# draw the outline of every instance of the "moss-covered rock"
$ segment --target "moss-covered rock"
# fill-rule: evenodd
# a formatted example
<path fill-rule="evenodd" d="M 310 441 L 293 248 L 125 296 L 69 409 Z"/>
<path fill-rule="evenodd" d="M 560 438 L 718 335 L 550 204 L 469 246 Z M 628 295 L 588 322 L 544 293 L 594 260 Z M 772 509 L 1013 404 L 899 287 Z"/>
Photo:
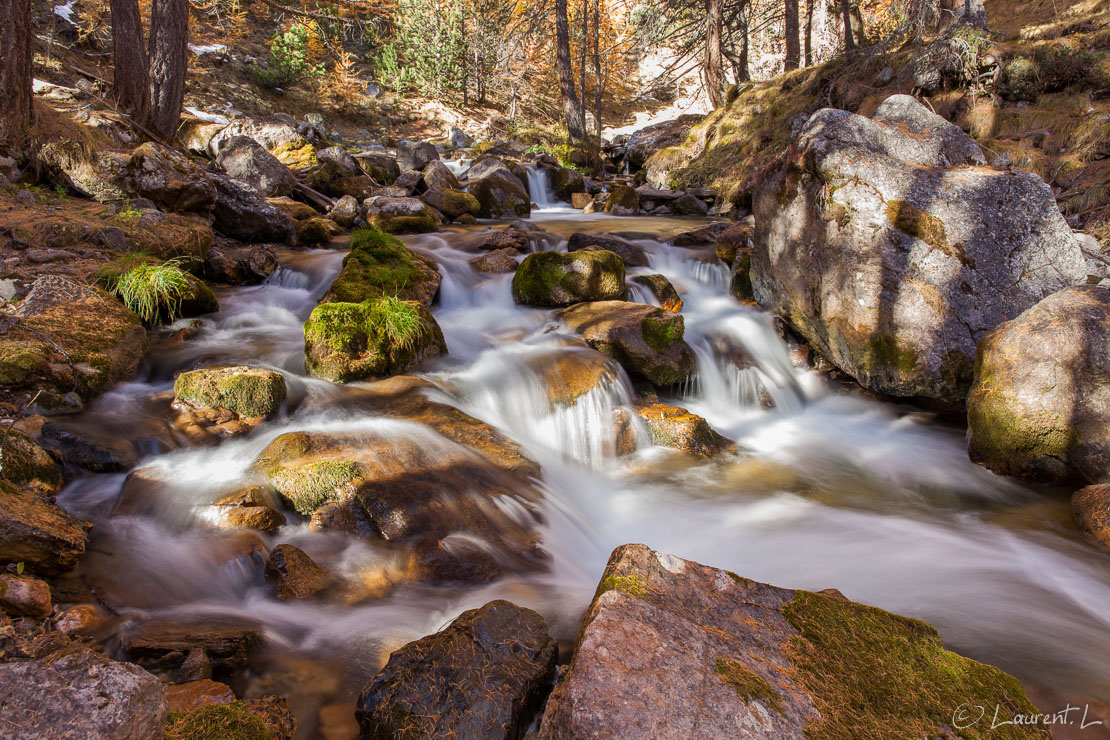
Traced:
<path fill-rule="evenodd" d="M 438 230 L 438 220 L 434 213 L 420 199 L 412 197 L 390 197 L 382 195 L 373 197 L 366 201 L 367 220 L 381 231 L 391 234 L 408 234 L 432 232 Z"/>
<path fill-rule="evenodd" d="M 683 300 L 668 279 L 662 274 L 637 275 L 631 278 L 632 282 L 646 287 L 662 307 L 670 311 L 680 312 L 683 305 Z"/>
<path fill-rule="evenodd" d="M 336 382 L 348 382 L 382 377 L 410 371 L 426 359 L 447 353 L 447 347 L 441 330 L 429 310 L 420 303 L 392 298 L 377 298 L 358 303 L 336 302 L 321 304 L 313 311 L 304 327 L 306 366 L 312 375 Z"/>
<path fill-rule="evenodd" d="M 48 496 L 58 492 L 61 488 L 62 480 L 58 466 L 48 452 L 35 443 L 32 439 L 15 430 L 0 430 L 0 477 L 24 489 L 42 496 Z"/>
<path fill-rule="evenodd" d="M 306 170 L 318 164 L 315 145 L 305 142 L 295 141 L 281 144 L 270 151 L 281 163 L 294 170 Z"/>
<path fill-rule="evenodd" d="M 505 167 L 486 172 L 481 178 L 467 184 L 468 192 L 475 197 L 480 206 L 478 216 L 482 218 L 496 218 L 529 217 L 531 210 L 531 201 L 520 179 Z"/>
<path fill-rule="evenodd" d="M 621 301 L 598 301 L 578 304 L 556 314 L 571 330 L 579 332 L 591 346 L 620 363 L 630 374 L 645 378 L 657 386 L 668 386 L 686 380 L 693 372 L 695 363 L 692 350 L 684 340 L 684 321 L 682 315 L 657 307 Z"/>
<path fill-rule="evenodd" d="M 618 255 L 606 250 L 565 253 L 549 251 L 528 255 L 517 270 L 512 283 L 513 298 L 519 304 L 552 307 L 565 306 L 584 301 L 600 301 L 624 298 L 626 293 L 624 264 Z"/>
<path fill-rule="evenodd" d="M 333 282 L 323 300 L 358 303 L 374 298 L 391 297 L 417 301 L 429 307 L 439 289 L 441 277 L 435 265 L 431 260 L 408 249 L 401 240 L 374 227 L 364 227 L 352 232 L 350 241 L 351 251 L 344 260 L 339 274 Z"/>
<path fill-rule="evenodd" d="M 632 186 L 623 185 L 612 188 L 605 200 L 604 211 L 616 215 L 634 215 L 639 212 L 639 195 Z"/>
<path fill-rule="evenodd" d="M 284 377 L 278 372 L 261 368 L 236 366 L 232 367 L 207 368 L 181 373 L 177 378 L 174 386 L 176 402 L 199 408 L 224 409 L 248 418 L 272 415 L 279 409 L 286 395 L 286 385 Z"/>
<path fill-rule="evenodd" d="M 271 740 L 273 736 L 272 732 L 261 719 L 251 712 L 243 702 L 239 701 L 233 703 L 204 705 L 187 713 L 170 713 L 164 733 L 166 740 Z"/>
<path fill-rule="evenodd" d="M 178 307 L 178 315 L 185 317 L 193 317 L 215 312 L 219 310 L 219 305 L 217 297 L 210 287 L 202 280 L 189 274 L 187 280 L 188 284 Z"/>
<path fill-rule="evenodd" d="M 421 198 L 426 203 L 451 219 L 455 219 L 464 214 L 477 215 L 481 209 L 478 201 L 472 194 L 456 189 L 444 189 L 434 188 L 428 190 Z"/>
<path fill-rule="evenodd" d="M 683 408 L 657 403 L 636 405 L 636 410 L 647 426 L 654 444 L 691 453 L 698 456 L 707 457 L 716 453 L 723 445 L 723 438 L 701 417 Z"/>
<path fill-rule="evenodd" d="M 335 224 L 329 219 L 316 216 L 297 222 L 295 227 L 297 245 L 312 246 L 329 242 L 333 236 Z"/>

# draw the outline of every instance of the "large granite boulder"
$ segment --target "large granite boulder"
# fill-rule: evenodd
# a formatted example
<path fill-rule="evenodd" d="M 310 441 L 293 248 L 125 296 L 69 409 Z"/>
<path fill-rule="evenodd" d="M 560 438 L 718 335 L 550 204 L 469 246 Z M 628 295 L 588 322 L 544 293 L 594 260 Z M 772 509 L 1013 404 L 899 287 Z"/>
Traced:
<path fill-rule="evenodd" d="M 1067 288 L 1042 300 L 1016 318 L 997 327 L 980 341 L 973 384 L 968 397 L 968 444 L 971 459 L 1000 473 L 1041 481 L 1065 481 L 1078 478 L 1091 482 L 1106 482 L 1110 476 L 1110 289 L 1096 286 Z"/>
<path fill-rule="evenodd" d="M 40 740 L 47 737 L 98 740 L 134 740 L 162 737 L 167 715 L 167 703 L 161 682 L 154 676 L 136 665 L 114 661 L 86 649 L 76 647 L 35 660 L 0 664 L 0 735 L 10 740 Z"/>
<path fill-rule="evenodd" d="M 439 155 L 434 145 L 427 142 L 421 142 L 406 139 L 399 143 L 397 149 L 397 162 L 401 171 L 422 171 L 430 162 L 439 160 Z"/>
<path fill-rule="evenodd" d="M 364 172 L 381 185 L 390 185 L 398 178 L 401 172 L 396 158 L 383 152 L 364 152 L 357 155 L 356 159 Z"/>
<path fill-rule="evenodd" d="M 480 205 L 476 198 L 469 193 L 456 189 L 443 189 L 436 187 L 430 187 L 421 197 L 423 202 L 435 209 L 448 218 L 454 220 L 465 214 L 477 216 L 481 209 Z"/>
<path fill-rule="evenodd" d="M 50 141 L 41 147 L 37 155 L 37 160 L 44 169 L 50 181 L 71 191 L 101 202 L 110 202 L 130 198 L 134 193 L 134 183 L 131 177 L 128 152 L 99 148 L 91 152 L 79 143 L 69 140 Z"/>
<path fill-rule="evenodd" d="M 457 190 L 461 187 L 455 174 L 440 160 L 437 159 L 428 163 L 423 169 L 422 174 L 424 184 L 427 189 Z"/>
<path fill-rule="evenodd" d="M 970 386 L 976 345 L 988 331 L 1061 288 L 1086 282 L 1086 270 L 1079 246 L 1060 213 L 1050 188 L 1034 173 L 984 168 L 982 154 L 963 132 L 905 96 L 895 96 L 882 103 L 872 119 L 834 109 L 818 110 L 803 126 L 777 168 L 756 184 L 754 195 L 755 231 L 751 270 L 752 291 L 761 306 L 784 317 L 815 349 L 870 390 L 896 396 L 926 399 L 940 406 L 960 407 Z"/>
<path fill-rule="evenodd" d="M 529 217 L 531 210 L 531 200 L 523 181 L 503 162 L 495 158 L 488 158 L 474 165 L 464 174 L 466 190 L 476 198 L 480 205 L 478 216 L 484 218 L 500 218 Z"/>
<path fill-rule="evenodd" d="M 283 120 L 278 117 L 262 120 L 247 118 L 236 119 L 209 137 L 207 147 L 210 156 L 216 157 L 227 141 L 237 136 L 245 136 L 251 138 L 268 151 L 283 149 L 289 150 L 302 148 L 308 143 L 290 122 L 291 119 Z"/>
<path fill-rule="evenodd" d="M 617 361 L 632 375 L 642 377 L 659 386 L 667 386 L 687 380 L 694 373 L 695 363 L 693 351 L 684 340 L 684 320 L 682 315 L 659 307 L 622 301 L 609 300 L 580 303 L 557 313 L 556 317 L 574 331 L 582 335 L 591 346 Z"/>
<path fill-rule="evenodd" d="M 287 196 L 291 195 L 297 179 L 286 165 L 282 163 L 253 139 L 245 136 L 236 136 L 225 141 L 220 148 L 216 163 L 224 172 L 253 193 L 264 198 Z"/>
<path fill-rule="evenodd" d="M 207 217 L 213 210 L 217 196 L 216 188 L 208 174 L 202 167 L 178 152 L 155 142 L 148 142 L 133 150 L 129 160 L 129 169 L 136 194 L 149 199 L 165 211 L 200 214 Z"/>
<path fill-rule="evenodd" d="M 583 301 L 606 301 L 623 299 L 626 293 L 624 264 L 618 255 L 606 250 L 593 251 L 582 250 L 571 253 L 549 251 L 530 254 L 523 261 L 514 276 L 512 287 L 513 298 L 519 304 L 548 307 L 566 306 Z"/>
<path fill-rule="evenodd" d="M 366 218 L 372 225 L 389 234 L 408 234 L 432 232 L 438 230 L 438 219 L 423 201 L 414 197 L 391 197 L 378 195 L 365 200 Z"/>
<path fill-rule="evenodd" d="M 1017 680 L 995 668 L 945 650 L 937 632 L 928 624 L 849 601 L 839 595 L 781 589 L 634 544 L 615 549 L 584 619 L 570 664 L 547 704 L 539 735 L 544 740 L 615 737 L 690 738 L 857 738 L 953 737 L 952 719 L 962 706 L 1010 717 L 1037 713 Z M 1046 737 L 1041 728 L 1015 727 L 1010 737 Z"/>
<path fill-rule="evenodd" d="M 557 647 L 539 613 L 499 599 L 462 614 L 443 630 L 410 643 L 393 652 L 386 666 L 361 693 L 357 714 L 363 738 L 416 738 L 423 737 L 500 738 L 512 740 L 523 736 L 539 707 L 554 676 Z"/>
<path fill-rule="evenodd" d="M 213 229 L 226 236 L 246 243 L 292 243 L 295 233 L 294 221 L 281 209 L 273 205 L 224 174 L 210 173 L 218 193 L 213 213 L 214 218 Z"/>
<path fill-rule="evenodd" d="M 368 225 L 351 233 L 350 251 L 344 259 L 341 270 L 322 300 L 358 303 L 374 298 L 391 297 L 415 301 L 430 307 L 439 289 L 441 278 L 436 265 L 432 260 L 407 248 L 400 239 Z"/>

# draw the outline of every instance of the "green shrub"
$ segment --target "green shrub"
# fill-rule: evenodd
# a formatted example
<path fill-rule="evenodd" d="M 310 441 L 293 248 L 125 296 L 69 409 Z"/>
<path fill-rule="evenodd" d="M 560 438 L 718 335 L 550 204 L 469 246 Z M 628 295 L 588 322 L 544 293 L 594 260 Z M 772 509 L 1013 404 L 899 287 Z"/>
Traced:
<path fill-rule="evenodd" d="M 271 88 L 284 86 L 308 77 L 322 77 L 325 71 L 323 64 L 311 64 L 308 59 L 308 50 L 312 32 L 307 26 L 295 22 L 283 33 L 278 34 L 270 41 L 270 57 L 265 67 L 254 67 L 251 72 L 256 82 L 264 87 Z"/>

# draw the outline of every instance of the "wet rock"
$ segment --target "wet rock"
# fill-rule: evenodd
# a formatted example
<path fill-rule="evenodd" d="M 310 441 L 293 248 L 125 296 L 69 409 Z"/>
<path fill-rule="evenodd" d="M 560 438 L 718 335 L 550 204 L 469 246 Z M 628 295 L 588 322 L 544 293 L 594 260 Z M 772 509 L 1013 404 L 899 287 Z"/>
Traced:
<path fill-rule="evenodd" d="M 429 143 L 409 140 L 402 140 L 397 146 L 397 163 L 402 172 L 407 171 L 422 171 L 430 162 L 439 160 L 439 155 L 434 145 Z"/>
<path fill-rule="evenodd" d="M 1110 546 L 1110 485 L 1104 484 L 1097 484 L 1082 488 L 1073 495 L 1071 501 L 1072 512 L 1076 523 L 1085 534 L 1092 539 L 1106 546 Z"/>
<path fill-rule="evenodd" d="M 481 206 L 477 217 L 484 218 L 502 218 L 529 217 L 531 210 L 531 200 L 521 179 L 501 160 L 489 158 L 471 167 L 465 174 L 466 190 L 476 198 Z"/>
<path fill-rule="evenodd" d="M 751 252 L 751 238 L 754 232 L 754 219 L 749 217 L 721 231 L 715 241 L 715 252 L 718 258 L 728 265 L 732 265 L 738 253 Z"/>
<path fill-rule="evenodd" d="M 272 505 L 272 495 L 265 489 L 260 486 L 250 486 L 218 499 L 210 508 L 209 514 L 206 518 L 209 523 L 224 529 L 250 529 L 269 534 L 275 534 L 286 522 L 286 516 Z"/>
<path fill-rule="evenodd" d="M 624 264 L 616 253 L 602 250 L 564 253 L 550 251 L 530 254 L 523 260 L 514 277 L 512 285 L 513 298 L 517 304 L 551 307 L 565 306 L 584 301 L 605 301 L 624 298 L 626 293 Z"/>
<path fill-rule="evenodd" d="M 663 308 L 675 312 L 680 312 L 683 306 L 683 301 L 671 283 L 663 274 L 650 274 L 648 275 L 638 275 L 631 278 L 632 282 L 646 287 L 652 294 Z"/>
<path fill-rule="evenodd" d="M 316 246 L 330 242 L 333 236 L 342 233 L 342 229 L 334 222 L 327 218 L 319 217 L 315 217 L 296 222 L 295 235 L 297 246 Z"/>
<path fill-rule="evenodd" d="M 718 221 L 680 233 L 667 240 L 671 245 L 684 247 L 701 246 L 707 244 L 713 244 L 717 242 L 721 234 L 732 226 L 727 222 Z"/>
<path fill-rule="evenodd" d="M 284 196 L 266 199 L 268 203 L 280 209 L 295 221 L 299 221 L 316 217 L 320 215 L 317 210 L 305 203 Z"/>
<path fill-rule="evenodd" d="M 638 214 L 640 209 L 640 197 L 636 190 L 626 185 L 618 185 L 611 190 L 605 200 L 603 210 L 607 213 L 626 216 Z"/>
<path fill-rule="evenodd" d="M 243 245 L 220 239 L 210 250 L 205 260 L 203 268 L 205 278 L 215 282 L 233 285 L 254 285 L 263 282 L 276 270 L 278 262 L 274 252 L 270 247 L 259 245 Z"/>
<path fill-rule="evenodd" d="M 548 169 L 551 186 L 556 199 L 569 203 L 575 195 L 585 193 L 586 189 L 585 179 L 581 172 L 573 169 L 561 167 L 552 167 Z"/>
<path fill-rule="evenodd" d="M 255 194 L 263 198 L 290 196 L 297 181 L 290 170 L 273 155 L 251 138 L 244 136 L 236 136 L 223 141 L 215 163 L 229 176 Z"/>
<path fill-rule="evenodd" d="M 206 216 L 210 214 L 215 205 L 217 194 L 214 184 L 204 169 L 182 154 L 155 142 L 149 142 L 140 146 L 132 152 L 128 164 L 137 194 L 152 201 L 163 210 L 184 213 L 194 213 Z"/>
<path fill-rule="evenodd" d="M 407 248 L 402 241 L 373 227 L 364 227 L 352 232 L 350 239 L 350 251 L 344 260 L 341 270 L 322 300 L 355 303 L 377 298 L 390 297 L 416 301 L 430 307 L 439 289 L 441 277 L 434 261 Z"/>
<path fill-rule="evenodd" d="M 365 201 L 367 220 L 382 231 L 391 234 L 423 233 L 436 231 L 438 227 L 437 220 L 425 203 L 419 199 L 411 197 L 397 197 L 375 196 Z"/>
<path fill-rule="evenodd" d="M 225 684 L 207 679 L 201 679 L 178 684 L 168 685 L 164 689 L 169 712 L 174 714 L 183 713 L 188 713 L 203 706 L 227 704 L 235 702 L 236 698 L 230 687 Z"/>
<path fill-rule="evenodd" d="M 585 192 L 581 192 L 577 193 L 572 193 L 570 197 L 570 201 L 573 207 L 579 209 L 583 209 L 594 203 L 594 196 Z"/>
<path fill-rule="evenodd" d="M 365 172 L 376 181 L 384 185 L 388 185 L 394 182 L 400 174 L 400 170 L 397 160 L 388 154 L 372 152 L 365 152 L 358 155 L 357 160 Z"/>
<path fill-rule="evenodd" d="M 434 186 L 420 197 L 425 203 L 453 220 L 464 214 L 477 215 L 480 210 L 480 206 L 476 198 L 471 194 L 455 189 L 441 189 Z"/>
<path fill-rule="evenodd" d="M 60 613 L 54 622 L 55 629 L 62 634 L 78 636 L 93 636 L 99 634 L 110 622 L 112 616 L 103 608 L 96 604 L 78 604 L 67 608 Z"/>
<path fill-rule="evenodd" d="M 647 425 L 653 444 L 691 453 L 703 457 L 709 457 L 719 451 L 723 443 L 723 438 L 707 423 L 705 419 L 682 408 L 659 403 L 637 404 L 635 410 Z"/>
<path fill-rule="evenodd" d="M 606 250 L 618 255 L 626 267 L 635 267 L 646 266 L 650 263 L 642 248 L 630 241 L 616 236 L 599 234 L 588 234 L 579 232 L 571 235 L 568 241 L 567 252 Z"/>
<path fill-rule="evenodd" d="M 554 675 L 557 647 L 540 615 L 506 601 L 493 601 L 478 609 L 465 612 L 441 632 L 411 642 L 393 653 L 384 669 L 361 693 L 357 715 L 363 737 L 428 737 L 521 738 L 542 703 L 547 687 Z"/>
<path fill-rule="evenodd" d="M 52 449 L 56 450 L 66 464 L 99 473 L 112 472 L 121 472 L 131 468 L 138 462 L 139 452 L 130 441 L 79 423 L 50 421 L 43 424 L 41 431 L 42 436 Z"/>
<path fill-rule="evenodd" d="M 84 554 L 90 525 L 68 514 L 48 500 L 28 491 L 22 490 L 9 482 L 0 480 L 0 563 L 24 563 L 29 572 L 54 575 L 71 569 Z"/>
<path fill-rule="evenodd" d="M 961 407 L 970 385 L 976 345 L 990 330 L 1057 290 L 1087 280 L 1082 254 L 1047 185 L 1036 174 L 971 166 L 984 160 L 979 150 L 961 130 L 902 95 L 882 103 L 873 119 L 831 109 L 818 110 L 801 129 L 780 168 L 756 186 L 754 197 L 755 229 L 751 276 L 754 296 L 762 307 L 786 318 L 814 349 L 870 390 L 896 396 L 930 399 L 937 406 Z"/>
<path fill-rule="evenodd" d="M 31 576 L 8 573 L 0 573 L 0 610 L 14 616 L 28 616 L 41 619 L 49 616 L 53 611 L 50 587 L 45 581 Z"/>
<path fill-rule="evenodd" d="M 582 335 L 591 346 L 617 361 L 632 375 L 643 377 L 658 386 L 669 386 L 687 379 L 694 372 L 695 362 L 693 352 L 684 340 L 684 321 L 682 316 L 662 308 L 621 301 L 598 301 L 576 305 L 558 312 L 555 316 L 572 330 Z"/>
<path fill-rule="evenodd" d="M 103 203 L 126 199 L 134 195 L 134 185 L 128 165 L 128 156 L 126 152 L 99 148 L 90 152 L 76 142 L 64 139 L 45 143 L 37 153 L 36 160 L 45 170 L 51 182 L 58 184 L 69 190 Z"/>
<path fill-rule="evenodd" d="M 1017 680 L 994 668 L 946 651 L 935 629 L 924 623 L 830 595 L 777 588 L 633 544 L 615 549 L 585 617 L 569 667 L 547 704 L 538 736 L 563 740 L 596 737 L 735 737 L 802 738 L 818 733 L 830 737 L 920 737 L 950 735 L 951 702 L 1000 708 L 1000 716 L 1036 712 Z"/>
<path fill-rule="evenodd" d="M 469 263 L 476 272 L 500 274 L 515 272 L 519 266 L 515 258 L 517 250 L 508 248 L 494 250 L 482 256 L 470 260 Z"/>
<path fill-rule="evenodd" d="M 48 496 L 58 492 L 61 488 L 62 481 L 60 470 L 48 452 L 36 444 L 32 439 L 20 432 L 0 426 L 0 464 L 5 479 L 21 488 L 43 496 Z"/>
<path fill-rule="evenodd" d="M 200 279 L 190 275 L 186 275 L 187 284 L 182 292 L 177 309 L 177 315 L 181 317 L 194 317 L 216 312 L 219 308 L 218 300 L 211 288 Z M 160 315 L 159 320 L 163 319 Z"/>
<path fill-rule="evenodd" d="M 161 737 L 167 714 L 167 705 L 161 684 L 157 678 L 135 665 L 117 662 L 82 648 L 73 647 L 70 651 L 51 655 L 37 660 L 0 665 L 0 735 L 11 740 L 39 740 L 45 737 L 68 737 L 94 740 L 130 740 Z"/>
<path fill-rule="evenodd" d="M 289 544 L 282 544 L 275 547 L 272 551 L 265 570 L 266 577 L 274 586 L 278 600 L 309 599 L 326 589 L 334 583 L 334 578 L 330 572 L 313 561 L 308 555 L 298 548 Z"/>
<path fill-rule="evenodd" d="M 1040 481 L 1065 481 L 1079 478 L 1093 483 L 1104 482 L 1110 474 L 1110 412 L 1101 401 L 1110 390 L 1106 375 L 1110 367 L 1110 289 L 1084 285 L 1055 293 L 985 336 L 980 343 L 975 368 L 975 379 L 968 397 L 968 446 L 971 459 L 997 472 Z"/>
<path fill-rule="evenodd" d="M 262 417 L 274 414 L 280 407 L 286 396 L 286 383 L 282 373 L 262 368 L 242 366 L 231 366 L 200 369 L 179 374 L 174 385 L 175 403 L 197 408 L 225 409 L 242 417 Z"/>
<path fill-rule="evenodd" d="M 148 347 L 146 333 L 137 316 L 101 290 L 76 283 L 50 274 L 38 278 L 16 312 L 18 320 L 0 339 L 0 383 L 13 388 L 46 389 L 64 393 L 75 391 L 85 400 L 100 393 L 113 384 L 132 377 Z"/>
<path fill-rule="evenodd" d="M 360 214 L 360 208 L 358 200 L 353 196 L 349 195 L 345 195 L 336 201 L 327 213 L 328 218 L 340 226 L 346 228 L 350 228 L 355 220 Z"/>
<path fill-rule="evenodd" d="M 197 622 L 167 619 L 148 620 L 125 630 L 120 642 L 132 660 L 141 664 L 169 668 L 180 665 L 191 650 L 202 649 L 217 667 L 229 669 L 239 668 L 262 643 L 262 633 L 258 624 L 244 620 L 210 618 Z"/>
<path fill-rule="evenodd" d="M 293 220 L 284 212 L 225 175 L 210 173 L 218 193 L 213 213 L 214 218 L 213 229 L 229 237 L 246 243 L 292 243 L 295 234 Z"/>
<path fill-rule="evenodd" d="M 441 329 L 429 310 L 421 303 L 390 298 L 377 298 L 358 303 L 332 302 L 318 305 L 304 325 L 306 367 L 310 374 L 336 382 L 347 382 L 378 378 L 410 372 L 427 360 L 447 353 L 447 346 Z M 398 325 L 409 327 L 403 331 L 391 328 Z"/>
<path fill-rule="evenodd" d="M 632 171 L 642 169 L 651 155 L 667 147 L 675 146 L 682 143 L 691 127 L 702 120 L 704 116 L 693 114 L 686 114 L 672 120 L 659 123 L 638 130 L 631 135 L 625 145 L 629 166 Z"/>
<path fill-rule="evenodd" d="M 534 238 L 530 232 L 520 228 L 514 223 L 504 228 L 489 232 L 482 240 L 478 246 L 479 249 L 488 249 L 492 250 L 503 249 L 510 249 L 518 253 L 523 254 L 531 252 L 534 244 Z"/>
<path fill-rule="evenodd" d="M 458 179 L 450 169 L 441 161 L 437 159 L 429 163 L 423 168 L 422 174 L 423 180 L 428 190 L 436 189 L 447 190 L 460 190 L 460 185 Z"/>

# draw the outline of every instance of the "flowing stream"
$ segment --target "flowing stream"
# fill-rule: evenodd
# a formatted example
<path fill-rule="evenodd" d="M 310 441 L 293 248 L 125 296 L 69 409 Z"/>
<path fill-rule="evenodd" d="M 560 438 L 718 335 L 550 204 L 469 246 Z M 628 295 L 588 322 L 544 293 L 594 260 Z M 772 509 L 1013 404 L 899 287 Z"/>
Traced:
<path fill-rule="evenodd" d="M 241 550 L 242 538 L 203 526 L 205 506 L 248 479 L 249 464 L 276 435 L 290 430 L 344 430 L 427 439 L 436 435 L 419 425 L 375 417 L 345 402 L 360 390 L 305 377 L 301 325 L 340 267 L 342 250 L 282 252 L 282 268 L 263 286 L 222 289 L 220 312 L 202 319 L 199 334 L 185 342 L 159 342 L 147 379 L 122 385 L 93 403 L 79 421 L 135 442 L 172 484 L 175 495 L 156 515 L 109 518 L 124 475 L 93 475 L 73 481 L 58 498 L 66 509 L 95 523 L 95 537 L 80 573 L 125 621 L 156 616 L 247 616 L 264 624 L 267 646 L 235 688 L 248 695 L 278 692 L 288 694 L 309 737 L 316 707 L 352 700 L 395 647 L 443 627 L 461 611 L 503 597 L 542 612 L 556 638 L 569 645 L 612 548 L 631 541 L 781 586 L 815 589 L 835 587 L 850 598 L 929 621 L 952 649 L 999 666 L 1030 683 L 1110 702 L 1110 558 L 1076 534 L 1064 498 L 995 476 L 967 461 L 962 431 L 938 424 L 920 412 L 874 401 L 794 367 L 768 316 L 729 297 L 727 270 L 706 250 L 670 247 L 650 235 L 695 226 L 690 220 L 591 216 L 554 209 L 535 212 L 532 219 L 561 241 L 574 231 L 623 232 L 647 250 L 652 265 L 629 273 L 663 273 L 683 297 L 687 339 L 697 354 L 698 377 L 666 402 L 698 412 L 739 449 L 702 462 L 651 445 L 638 433 L 635 453 L 617 458 L 613 443 L 614 410 L 633 401 L 637 391 L 621 371 L 567 407 L 552 410 L 539 364 L 557 353 L 593 353 L 569 342 L 550 311 L 515 306 L 508 276 L 473 273 L 456 231 L 404 238 L 411 247 L 436 259 L 444 279 L 436 312 L 451 354 L 425 371 L 440 399 L 496 427 L 543 467 L 542 546 L 551 560 L 545 573 L 513 576 L 476 588 L 401 585 L 385 595 L 349 604 L 277 601 L 263 577 L 261 559 Z M 162 433 L 174 374 L 203 362 L 262 364 L 283 371 L 290 385 L 291 411 L 254 432 L 211 447 L 169 449 Z M 350 577 L 390 567 L 392 553 L 358 537 L 310 530 L 293 517 L 279 535 L 260 538 L 268 546 L 291 541 L 330 568 Z M 635 286 L 629 298 L 652 303 L 652 296 Z"/>

